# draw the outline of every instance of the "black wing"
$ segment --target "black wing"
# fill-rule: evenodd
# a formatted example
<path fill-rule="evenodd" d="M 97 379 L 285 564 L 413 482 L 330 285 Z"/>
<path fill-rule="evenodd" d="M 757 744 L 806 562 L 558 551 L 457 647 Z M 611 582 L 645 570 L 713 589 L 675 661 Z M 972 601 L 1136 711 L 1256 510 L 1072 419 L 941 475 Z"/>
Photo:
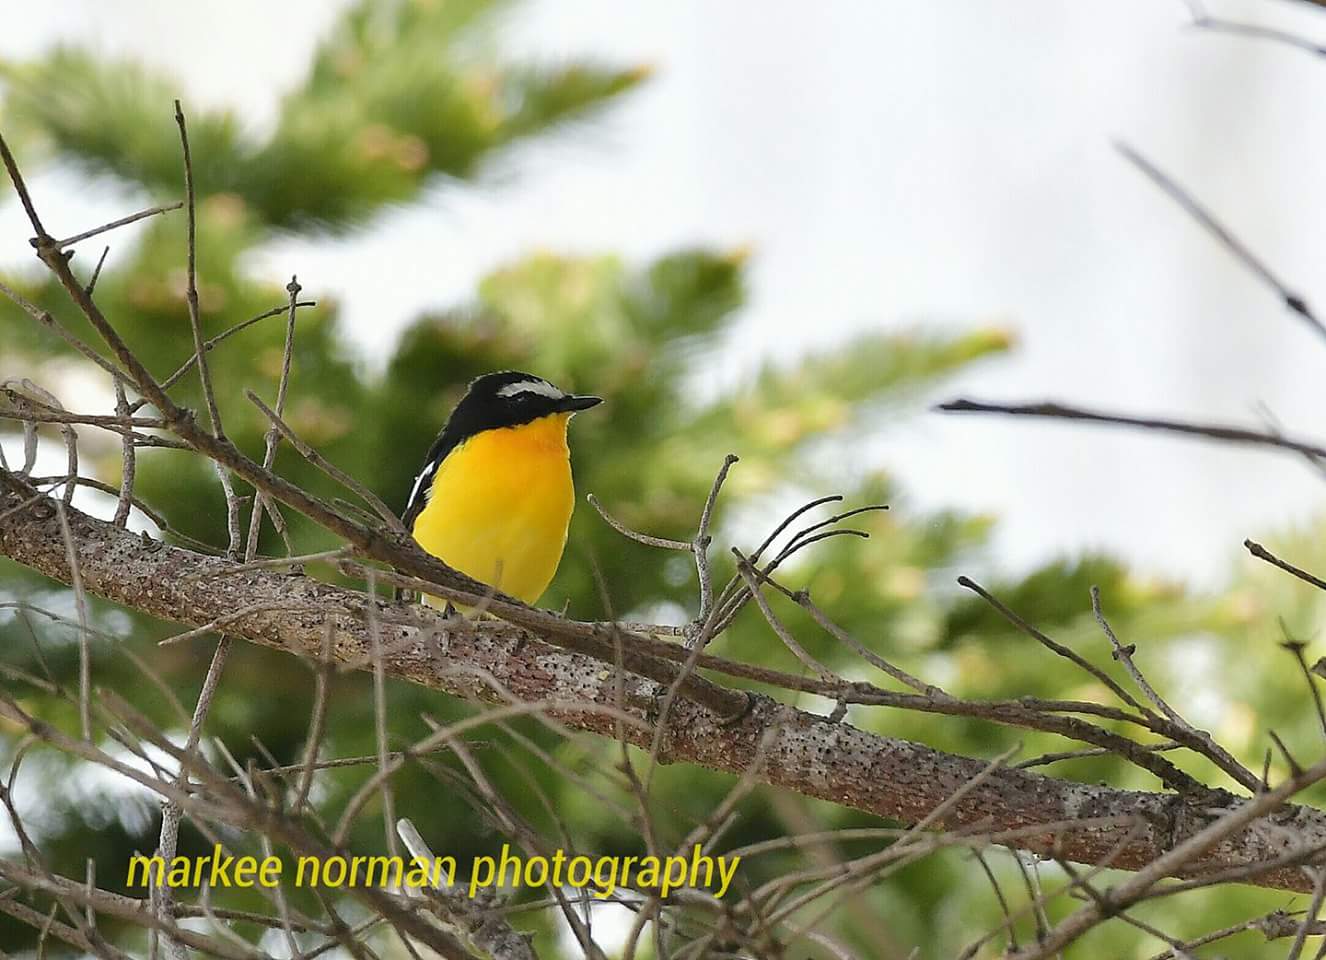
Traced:
<path fill-rule="evenodd" d="M 443 461 L 457 445 L 457 437 L 448 424 L 435 440 L 429 449 L 422 470 L 416 477 L 408 499 L 402 520 L 407 530 L 413 530 L 414 522 L 427 504 L 431 486 L 437 470 Z"/>

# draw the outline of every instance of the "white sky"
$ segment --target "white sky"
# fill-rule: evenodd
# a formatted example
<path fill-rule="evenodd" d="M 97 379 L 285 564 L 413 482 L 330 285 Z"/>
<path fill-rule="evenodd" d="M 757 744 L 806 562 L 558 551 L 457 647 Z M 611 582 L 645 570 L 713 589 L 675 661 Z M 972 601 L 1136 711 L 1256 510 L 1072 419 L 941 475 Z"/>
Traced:
<path fill-rule="evenodd" d="M 1010 0 L 805 4 L 545 0 L 516 7 L 507 20 L 508 50 L 549 59 L 587 55 L 657 67 L 650 84 L 601 119 L 514 155 L 478 189 L 445 192 L 344 242 L 285 242 L 263 251 L 254 269 L 279 277 L 297 271 L 308 292 L 343 301 L 348 334 L 374 359 L 388 352 L 393 334 L 422 310 L 464 300 L 487 269 L 535 249 L 622 253 L 641 260 L 682 244 L 750 245 L 752 297 L 731 350 L 715 360 L 715 374 L 729 381 L 767 356 L 786 356 L 857 330 L 925 323 L 1008 325 L 1021 338 L 1017 355 L 968 373 L 950 392 L 985 398 L 1057 398 L 1126 410 L 1256 423 L 1263 403 L 1293 432 L 1317 435 L 1326 346 L 1110 148 L 1112 138 L 1126 139 L 1184 182 L 1304 295 L 1326 306 L 1319 257 L 1326 235 L 1319 158 L 1326 154 L 1326 60 L 1268 43 L 1193 31 L 1180 0 L 1124 0 L 1111 4 Z M 860 455 L 893 468 L 917 503 L 998 514 L 996 565 L 1009 572 L 1059 553 L 1109 547 L 1148 572 L 1215 584 L 1240 560 L 1238 542 L 1320 513 L 1326 486 L 1293 458 L 1088 427 L 921 414 L 901 424 L 882 424 Z M 87 42 L 176 70 L 191 105 L 235 104 L 260 127 L 339 4 L 318 0 L 184 4 L 162 0 L 50 0 L 24 7 L 22 26 L 0 34 L 0 58 L 29 56 L 58 40 Z M 1326 40 L 1326 16 L 1287 0 L 1212 0 L 1211 13 L 1285 26 Z M 29 254 L 14 203 L 0 203 L 0 266 L 18 263 Z M 66 233 L 124 211 L 89 207 L 42 201 Z"/>

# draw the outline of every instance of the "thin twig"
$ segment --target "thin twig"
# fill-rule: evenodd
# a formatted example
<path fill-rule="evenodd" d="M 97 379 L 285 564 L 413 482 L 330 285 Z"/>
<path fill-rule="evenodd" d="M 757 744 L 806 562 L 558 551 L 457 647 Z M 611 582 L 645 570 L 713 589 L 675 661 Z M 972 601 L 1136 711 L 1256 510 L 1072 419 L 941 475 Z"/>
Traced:
<path fill-rule="evenodd" d="M 887 509 L 887 505 L 869 505 L 843 512 L 809 525 L 797 531 L 770 561 L 760 566 L 759 559 L 776 538 L 793 522 L 811 509 L 830 502 L 840 502 L 843 498 L 838 494 L 815 499 L 795 510 L 781 521 L 749 557 L 752 568 L 758 570 L 761 576 L 769 575 L 792 556 L 817 542 L 837 536 L 854 536 L 868 538 L 869 534 L 864 531 L 847 529 L 834 529 L 813 535 L 817 531 L 846 518 L 866 512 Z M 752 597 L 743 577 L 738 574 L 733 576 L 720 593 L 708 622 L 704 624 L 692 643 L 707 642 L 725 631 Z"/>
<path fill-rule="evenodd" d="M 50 240 L 49 236 L 45 230 L 32 202 L 30 195 L 12 154 L 6 142 L 0 136 L 0 157 L 13 184 L 28 218 L 34 229 L 36 235 L 34 240 Z"/>
<path fill-rule="evenodd" d="M 289 303 L 281 371 L 278 382 L 274 413 L 278 417 L 283 414 L 287 397 L 293 358 L 297 296 L 301 289 L 296 277 L 292 276 L 287 288 Z M 245 562 L 251 562 L 256 554 L 264 507 L 275 516 L 275 511 L 279 510 L 262 491 L 256 491 L 251 513 L 245 552 Z M 275 426 L 270 426 L 266 434 L 264 455 L 262 464 L 264 470 L 272 469 L 280 435 Z M 287 553 L 293 553 L 286 538 Z M 280 523 L 277 528 L 284 530 L 284 524 Z"/>
<path fill-rule="evenodd" d="M 64 502 L 56 501 L 55 505 L 65 546 L 70 572 L 70 581 L 74 596 L 79 623 L 79 713 L 82 735 L 85 740 L 90 740 L 92 735 L 90 707 L 91 699 L 91 654 L 87 602 L 78 554 L 78 545 L 71 532 Z"/>
<path fill-rule="evenodd" d="M 218 441 L 224 442 L 225 434 L 206 357 L 197 290 L 196 193 L 187 126 L 179 99 L 174 102 L 176 124 L 179 130 L 183 160 L 186 200 L 186 240 L 187 274 L 186 300 L 202 389 L 208 413 L 212 436 Z M 185 748 L 186 755 L 196 751 L 211 703 L 217 689 L 230 650 L 231 639 L 223 635 L 219 639 L 196 704 Z M 214 459 L 214 464 L 225 495 L 229 541 L 228 552 L 233 559 L 241 550 L 240 507 L 227 467 Z M 178 805 L 168 802 L 164 808 L 159 846 L 162 856 L 168 861 L 174 856 L 182 812 Z M 181 944 L 172 938 L 165 940 L 174 960 L 185 960 L 185 951 Z M 170 914 L 172 898 L 169 889 L 162 889 L 160 901 L 161 910 Z M 180 785 L 187 786 L 188 771 L 181 768 Z"/>
<path fill-rule="evenodd" d="M 1016 769 L 1029 769 L 1054 763 L 1070 760 L 1112 755 L 1114 751 L 1107 748 L 1087 748 L 1078 750 L 1053 752 L 1040 755 L 1012 765 Z M 1172 740 L 1163 743 L 1146 745 L 1142 749 L 1153 752 L 1165 752 L 1185 748 L 1184 744 Z"/>
<path fill-rule="evenodd" d="M 767 583 L 803 608 L 819 626 L 868 662 L 894 679 L 928 697 L 948 696 L 940 687 L 919 679 L 871 650 L 827 616 L 821 608 L 813 602 L 808 589 L 792 591 L 762 570 L 751 568 L 751 572 L 763 582 Z"/>
<path fill-rule="evenodd" d="M 115 363 L 96 351 L 88 344 L 70 332 L 47 311 L 41 309 L 4 282 L 0 280 L 0 292 L 45 328 L 55 333 L 75 350 L 113 376 L 124 376 L 123 372 Z"/>
<path fill-rule="evenodd" d="M 1309 666 L 1304 655 L 1305 644 L 1294 639 L 1290 634 L 1286 623 L 1281 618 L 1280 626 L 1285 638 L 1281 646 L 1293 655 L 1313 699 L 1323 737 L 1326 738 L 1326 707 L 1317 683 L 1317 678 Z"/>
<path fill-rule="evenodd" d="M 1121 644 L 1102 612 L 1099 587 L 1094 585 L 1090 589 L 1091 607 L 1095 618 L 1111 645 L 1115 659 L 1122 664 L 1147 699 L 1152 703 L 1175 725 L 1201 742 L 1206 756 L 1227 772 L 1237 772 L 1236 778 L 1244 787 L 1255 791 L 1260 781 L 1254 773 L 1242 765 L 1230 754 L 1216 743 L 1208 732 L 1194 727 L 1165 701 L 1150 684 L 1132 659 L 1133 645 Z"/>
<path fill-rule="evenodd" d="M 158 646 L 172 646 L 220 630 L 256 613 L 280 608 L 292 613 L 302 609 L 312 610 L 305 605 L 287 606 L 265 602 L 259 602 L 226 612 L 201 626 L 166 637 L 156 642 Z"/>
<path fill-rule="evenodd" d="M 293 805 L 295 812 L 301 812 L 307 801 L 325 728 L 330 687 L 330 680 L 334 672 L 332 655 L 333 627 L 329 621 L 324 632 L 321 662 L 315 670 L 315 684 L 314 705 L 305 745 L 304 758 Z M 376 761 L 382 762 L 379 756 Z"/>
<path fill-rule="evenodd" d="M 1174 846 L 1111 890 L 1109 900 L 1110 913 L 1124 908 L 1143 898 L 1164 877 L 1173 875 L 1178 869 L 1302 790 L 1326 777 L 1326 760 L 1297 775 L 1292 776 L 1275 788 L 1251 800 L 1245 801 L 1201 830 Z M 1067 917 L 1035 946 L 1013 955 L 1018 960 L 1037 960 L 1049 956 L 1080 937 L 1088 930 L 1100 923 L 1108 914 L 1093 902 Z"/>
<path fill-rule="evenodd" d="M 1102 670 L 1071 649 L 1053 640 L 1006 606 L 979 584 L 965 576 L 960 576 L 956 583 L 977 594 L 997 612 L 1017 628 L 1033 638 L 1057 655 L 1068 659 L 1103 684 L 1121 700 L 1128 705 L 1139 710 L 1144 709 L 1140 703 L 1117 682 Z"/>
<path fill-rule="evenodd" d="M 1243 544 L 1252 556 L 1265 561 L 1319 589 L 1326 590 L 1326 581 L 1276 556 L 1259 543 L 1250 539 L 1246 539 Z"/>
<path fill-rule="evenodd" d="M 221 636 L 206 673 L 201 691 L 196 702 L 185 745 L 185 756 L 196 755 L 204 725 L 221 678 L 232 642 L 229 637 Z M 183 814 L 182 806 L 176 800 L 168 800 L 163 806 L 162 821 L 158 843 L 158 853 L 167 863 L 176 856 L 179 830 Z M 168 885 L 157 889 L 159 917 L 173 918 L 173 895 Z M 181 943 L 170 937 L 162 937 L 167 949 L 175 960 L 187 960 L 187 953 Z M 186 789 L 189 782 L 188 768 L 182 765 L 175 785 L 181 790 Z"/>
<path fill-rule="evenodd" d="M 659 537 L 633 530 L 609 514 L 594 494 L 590 493 L 587 497 L 588 502 L 593 506 L 602 518 L 606 522 L 616 531 L 629 539 L 643 545 L 670 550 L 690 552 L 692 548 L 692 544 L 682 541 Z"/>
<path fill-rule="evenodd" d="M 391 855 L 398 856 L 394 795 L 390 779 L 386 774 L 390 755 L 387 730 L 387 700 L 381 631 L 377 615 L 377 586 L 375 574 L 370 568 L 368 574 L 366 588 L 369 600 L 365 607 L 373 675 L 373 708 L 375 739 L 377 748 L 379 772 L 383 774 L 380 785 L 386 844 Z"/>
<path fill-rule="evenodd" d="M 126 433 L 122 442 L 122 458 L 119 496 L 113 522 L 121 526 L 126 526 L 133 501 L 133 490 L 136 472 L 136 451 L 132 437 Z M 116 401 L 116 414 L 120 416 L 127 432 L 130 421 L 130 412 L 123 379 L 117 376 L 113 379 Z"/>
<path fill-rule="evenodd" d="M 751 594 L 770 626 L 796 658 L 809 669 L 818 674 L 822 680 L 831 682 L 836 681 L 846 686 L 847 682 L 823 665 L 805 650 L 776 615 L 764 596 L 750 562 L 736 548 L 732 548 L 733 555 L 737 558 L 738 570 L 746 581 Z"/>
<path fill-rule="evenodd" d="M 137 509 L 163 531 L 175 532 L 163 516 L 135 495 L 129 499 L 132 506 Z M 84 475 L 73 479 L 77 486 L 85 486 L 113 496 L 119 496 L 120 488 Z M 70 478 L 65 475 L 32 478 L 32 483 L 36 486 L 56 485 L 69 482 Z M 193 549 L 200 550 L 206 549 L 216 554 L 216 549 L 184 537 Z"/>
<path fill-rule="evenodd" d="M 1299 960 L 1307 938 L 1315 925 L 1326 895 L 1326 869 L 1318 868 L 1306 868 L 1314 877 L 1314 888 L 1311 902 L 1295 936 L 1286 960 Z"/>
<path fill-rule="evenodd" d="M 152 216 L 158 215 L 177 210 L 184 206 L 184 202 L 180 201 L 172 204 L 157 206 L 134 213 L 65 239 L 55 241 L 56 246 L 62 248 L 68 247 L 81 241 Z M 89 285 L 89 289 L 95 286 L 95 278 Z"/>
<path fill-rule="evenodd" d="M 246 397 L 254 404 L 305 459 L 361 498 L 395 531 L 403 535 L 408 535 L 399 518 L 378 496 L 330 462 L 297 435 L 282 418 L 251 391 L 246 391 Z"/>
<path fill-rule="evenodd" d="M 528 940 L 517 932 L 503 919 L 488 910 L 476 911 L 469 899 L 444 887 L 431 889 L 435 897 L 433 902 L 444 907 L 448 919 L 459 920 L 472 931 L 470 935 L 478 949 L 497 960 L 538 960 Z M 397 822 L 397 831 L 411 856 L 429 863 L 434 862 L 434 854 L 408 817 Z"/>
<path fill-rule="evenodd" d="M 6 381 L 5 385 L 0 385 L 0 391 L 16 408 L 11 410 L 0 410 L 0 417 L 28 423 L 79 424 L 100 427 L 118 432 L 129 431 L 131 436 L 134 429 L 160 429 L 166 425 L 160 418 L 140 417 L 129 417 L 127 421 L 120 414 L 81 414 L 68 411 L 58 404 L 48 404 L 24 395 L 9 384 L 15 381 Z"/>
<path fill-rule="evenodd" d="M 1157 185 L 1252 272 L 1275 292 L 1289 309 L 1300 316 L 1319 336 L 1326 338 L 1326 327 L 1316 316 L 1304 298 L 1293 292 L 1236 236 L 1174 180 L 1127 143 L 1115 142 L 1116 149 L 1128 160 Z"/>
<path fill-rule="evenodd" d="M 206 357 L 199 308 L 196 261 L 196 200 L 193 170 L 186 123 L 180 101 L 175 100 L 175 119 L 179 129 L 183 157 L 186 200 L 186 238 L 187 274 L 186 299 L 203 392 L 212 432 L 217 439 L 224 439 L 225 435 Z"/>
<path fill-rule="evenodd" d="M 215 348 L 218 344 L 232 336 L 263 320 L 287 314 L 289 307 L 285 304 L 268 310 L 244 321 L 235 324 L 204 342 L 204 352 L 208 352 Z M 198 360 L 199 354 L 195 353 L 161 383 L 162 389 L 169 389 L 191 370 Z M 317 306 L 317 301 L 306 300 L 297 302 L 296 306 L 302 308 Z M 141 407 L 147 401 L 139 400 L 135 409 Z"/>
<path fill-rule="evenodd" d="M 1191 951 L 1247 931 L 1258 931 L 1268 940 L 1284 938 L 1296 935 L 1300 925 L 1291 919 L 1287 912 L 1278 910 L 1212 931 L 1185 942 L 1184 948 Z M 1318 921 L 1311 926 L 1309 935 L 1316 936 L 1326 935 L 1326 924 Z M 1176 960 L 1175 952 L 1167 949 L 1153 956 L 1148 960 Z"/>
<path fill-rule="evenodd" d="M 994 893 L 1002 914 L 1005 919 L 1004 927 L 1007 931 L 1008 939 L 1008 949 L 1014 951 L 1020 949 L 1015 926 L 1010 908 L 1001 886 L 981 851 L 977 849 L 972 851 L 972 856 L 980 866 Z M 1018 763 L 1015 767 L 1023 765 Z"/>
<path fill-rule="evenodd" d="M 1326 47 L 1286 30 L 1281 30 L 1271 27 L 1264 27 L 1260 24 L 1244 24 L 1207 15 L 1197 0 L 1188 0 L 1188 8 L 1192 15 L 1192 25 L 1197 29 L 1212 30 L 1213 33 L 1230 33 L 1234 36 L 1251 37 L 1255 40 L 1267 40 L 1295 48 L 1319 57 L 1326 56 Z"/>
<path fill-rule="evenodd" d="M 36 432 L 29 424 L 39 419 L 58 423 L 66 449 L 67 462 L 62 500 L 67 507 L 71 503 L 79 471 L 78 436 L 63 406 L 55 395 L 30 379 L 21 378 L 0 383 L 0 390 L 17 408 L 13 414 L 0 414 L 0 416 L 12 416 L 24 420 L 25 452 L 25 473 L 30 471 L 35 462 L 36 446 Z M 32 411 L 33 406 L 42 408 L 42 412 Z"/>
<path fill-rule="evenodd" d="M 346 546 L 307 554 L 282 557 L 271 557 L 252 560 L 225 568 L 198 572 L 184 575 L 189 579 L 213 579 L 227 577 L 256 570 L 276 570 L 299 567 L 312 562 L 341 560 L 350 556 L 350 551 Z"/>
<path fill-rule="evenodd" d="M 92 296 L 94 292 L 110 249 L 108 245 L 103 247 L 103 250 L 85 288 L 85 292 L 88 297 Z"/>
<path fill-rule="evenodd" d="M 1135 427 L 1207 438 L 1227 442 L 1286 449 L 1315 457 L 1326 457 L 1326 446 L 1275 434 L 1226 425 L 1197 423 L 1172 419 L 1132 416 L 1093 410 L 1052 402 L 1019 403 L 990 403 L 959 398 L 939 404 L 935 409 L 945 412 L 994 414 L 1068 420 Z"/>
<path fill-rule="evenodd" d="M 702 512 L 696 535 L 692 544 L 696 564 L 700 593 L 700 607 L 696 618 L 698 623 L 702 624 L 707 622 L 713 608 L 713 586 L 709 567 L 708 550 L 712 540 L 710 529 L 714 507 L 721 489 L 730 469 L 740 459 L 734 454 L 729 453 L 725 457 L 712 486 Z"/>

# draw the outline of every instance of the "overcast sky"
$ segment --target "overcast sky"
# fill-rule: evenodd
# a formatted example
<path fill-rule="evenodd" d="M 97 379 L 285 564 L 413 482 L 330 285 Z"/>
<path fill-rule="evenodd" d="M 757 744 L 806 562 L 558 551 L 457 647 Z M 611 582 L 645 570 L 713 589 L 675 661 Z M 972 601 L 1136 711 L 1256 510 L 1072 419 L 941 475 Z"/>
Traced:
<path fill-rule="evenodd" d="M 1326 60 L 1275 44 L 1193 30 L 1180 0 L 1121 0 L 1112 4 L 1015 0 L 794 4 L 549 0 L 516 6 L 505 22 L 508 50 L 550 59 L 587 55 L 656 67 L 654 79 L 603 118 L 512 156 L 477 189 L 445 192 L 344 242 L 286 242 L 264 250 L 253 269 L 275 277 L 297 272 L 307 291 L 343 302 L 347 332 L 372 359 L 385 356 L 394 333 L 422 310 L 466 299 L 487 269 L 535 249 L 651 256 L 688 243 L 751 247 L 751 296 L 736 344 L 714 361 L 716 374 L 730 381 L 768 356 L 788 356 L 862 329 L 940 323 L 955 327 L 999 324 L 1017 332 L 1017 354 L 967 373 L 949 392 L 989 398 L 1056 398 L 1132 411 L 1258 423 L 1263 404 L 1290 430 L 1326 438 L 1320 415 L 1326 345 L 1114 151 L 1112 140 L 1126 140 L 1178 177 L 1303 294 L 1326 304 L 1322 281 Z M 1000 517 L 994 564 L 1014 571 L 1057 554 L 1108 547 L 1149 573 L 1215 584 L 1240 560 L 1238 542 L 1318 515 L 1326 486 L 1293 457 L 1082 427 L 919 414 L 903 423 L 879 423 L 859 456 L 894 469 L 918 505 L 992 512 Z M 45 0 L 0 35 L 0 58 L 29 56 L 57 41 L 87 42 L 175 70 L 190 105 L 233 104 L 258 128 L 271 119 L 276 95 L 301 74 L 308 51 L 341 5 L 323 0 L 182 4 L 165 0 Z M 1286 0 L 1211 0 L 1211 12 L 1326 38 L 1326 16 Z M 0 266 L 30 255 L 14 203 L 0 202 Z M 47 219 L 73 230 L 124 211 L 50 205 Z M 60 173 L 37 180 L 55 192 Z"/>

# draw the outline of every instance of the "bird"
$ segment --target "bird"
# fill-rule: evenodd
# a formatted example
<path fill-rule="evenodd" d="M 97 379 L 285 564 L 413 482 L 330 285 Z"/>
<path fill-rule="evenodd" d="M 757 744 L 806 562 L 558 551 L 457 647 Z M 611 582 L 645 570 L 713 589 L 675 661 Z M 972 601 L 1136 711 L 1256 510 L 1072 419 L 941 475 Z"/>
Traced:
<path fill-rule="evenodd" d="M 569 394 L 542 377 L 507 369 L 474 378 L 430 448 L 408 498 L 402 522 L 422 549 L 457 570 L 529 605 L 537 602 L 553 578 L 563 555 L 574 505 L 574 491 L 567 437 L 570 418 L 603 402 L 599 396 Z M 433 607 L 450 608 L 446 601 L 426 595 L 422 601 Z"/>

